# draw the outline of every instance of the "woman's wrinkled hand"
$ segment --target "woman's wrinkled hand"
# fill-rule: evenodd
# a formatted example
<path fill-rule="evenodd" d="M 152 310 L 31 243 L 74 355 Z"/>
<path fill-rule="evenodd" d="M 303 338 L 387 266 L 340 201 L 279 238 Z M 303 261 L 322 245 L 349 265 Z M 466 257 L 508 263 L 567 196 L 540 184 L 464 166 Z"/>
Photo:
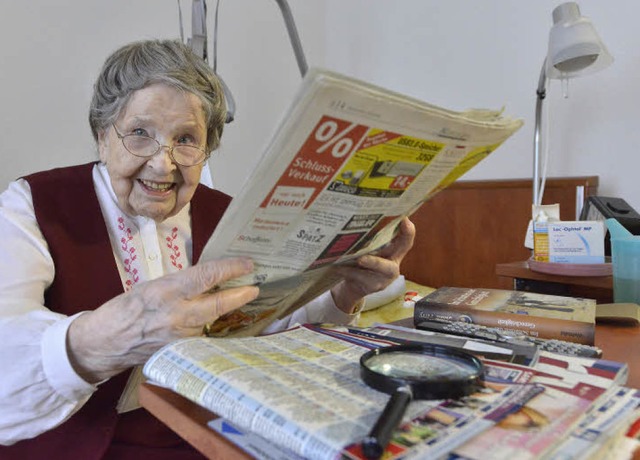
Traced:
<path fill-rule="evenodd" d="M 212 322 L 221 316 L 255 299 L 259 291 L 257 287 L 248 286 L 219 290 L 211 289 L 227 281 L 252 272 L 254 264 L 248 259 L 237 258 L 205 262 L 173 274 L 137 285 L 131 290 L 112 299 L 95 310 L 83 313 L 71 323 L 67 336 L 68 353 L 74 369 L 87 381 L 96 382 L 106 379 L 130 367 L 144 363 L 148 357 L 164 345 L 176 339 L 201 334 L 204 325 Z"/>
<path fill-rule="evenodd" d="M 339 308 L 347 313 L 351 313 L 353 309 L 364 296 L 384 289 L 400 275 L 400 264 L 413 245 L 415 234 L 415 225 L 406 217 L 400 224 L 398 233 L 389 244 L 384 247 L 375 255 L 366 255 L 357 259 L 355 266 L 340 267 L 340 274 L 345 278 L 331 290 L 334 301 Z"/>

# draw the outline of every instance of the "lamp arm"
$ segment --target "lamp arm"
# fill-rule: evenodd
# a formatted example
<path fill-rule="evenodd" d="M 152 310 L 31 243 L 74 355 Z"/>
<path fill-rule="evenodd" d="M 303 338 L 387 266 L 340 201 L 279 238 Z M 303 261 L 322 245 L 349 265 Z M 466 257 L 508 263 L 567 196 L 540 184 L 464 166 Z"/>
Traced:
<path fill-rule="evenodd" d="M 289 36 L 301 75 L 303 78 L 308 69 L 306 60 L 294 20 L 292 13 L 286 0 L 276 0 L 277 3 L 281 10 Z"/>
<path fill-rule="evenodd" d="M 536 102 L 535 118 L 534 139 L 533 179 L 533 192 L 532 201 L 533 205 L 541 204 L 540 187 L 540 145 L 541 127 L 542 109 L 543 101 L 546 96 L 546 57 L 541 68 L 540 76 L 536 93 L 537 97 Z"/>

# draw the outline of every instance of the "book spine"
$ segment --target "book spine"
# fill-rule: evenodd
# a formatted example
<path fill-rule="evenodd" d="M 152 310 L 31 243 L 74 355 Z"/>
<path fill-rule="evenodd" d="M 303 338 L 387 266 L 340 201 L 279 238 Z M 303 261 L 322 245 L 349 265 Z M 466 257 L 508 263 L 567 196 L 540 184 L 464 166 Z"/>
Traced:
<path fill-rule="evenodd" d="M 528 315 L 470 309 L 460 305 L 450 305 L 432 302 L 416 302 L 414 309 L 414 325 L 423 320 L 452 321 L 462 321 L 490 327 L 521 331 L 533 337 L 545 339 L 555 339 L 589 345 L 594 345 L 595 331 L 595 324 L 586 322 Z"/>

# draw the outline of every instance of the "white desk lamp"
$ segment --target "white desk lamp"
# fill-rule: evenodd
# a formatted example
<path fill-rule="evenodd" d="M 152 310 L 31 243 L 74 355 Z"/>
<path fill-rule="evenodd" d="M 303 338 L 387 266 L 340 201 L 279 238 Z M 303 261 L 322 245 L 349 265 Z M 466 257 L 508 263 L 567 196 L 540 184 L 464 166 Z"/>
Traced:
<path fill-rule="evenodd" d="M 540 148 L 542 108 L 542 104 L 546 94 L 546 85 L 549 78 L 564 80 L 581 76 L 598 71 L 610 65 L 613 59 L 599 37 L 593 25 L 589 19 L 581 16 L 577 2 L 568 2 L 560 5 L 554 9 L 552 14 L 554 24 L 550 31 L 548 52 L 542 66 L 537 91 L 537 97 L 535 119 L 533 175 L 533 205 L 539 205 L 542 201 L 546 174 L 540 175 Z"/>

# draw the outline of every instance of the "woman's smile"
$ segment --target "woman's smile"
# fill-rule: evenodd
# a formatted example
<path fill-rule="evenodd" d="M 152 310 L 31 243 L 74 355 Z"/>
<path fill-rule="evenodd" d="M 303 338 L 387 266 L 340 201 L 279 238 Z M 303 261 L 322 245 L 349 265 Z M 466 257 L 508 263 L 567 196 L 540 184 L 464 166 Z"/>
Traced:
<path fill-rule="evenodd" d="M 173 182 L 157 182 L 144 179 L 138 179 L 138 183 L 146 190 L 152 193 L 163 192 L 168 192 L 174 189 L 176 184 Z"/>

